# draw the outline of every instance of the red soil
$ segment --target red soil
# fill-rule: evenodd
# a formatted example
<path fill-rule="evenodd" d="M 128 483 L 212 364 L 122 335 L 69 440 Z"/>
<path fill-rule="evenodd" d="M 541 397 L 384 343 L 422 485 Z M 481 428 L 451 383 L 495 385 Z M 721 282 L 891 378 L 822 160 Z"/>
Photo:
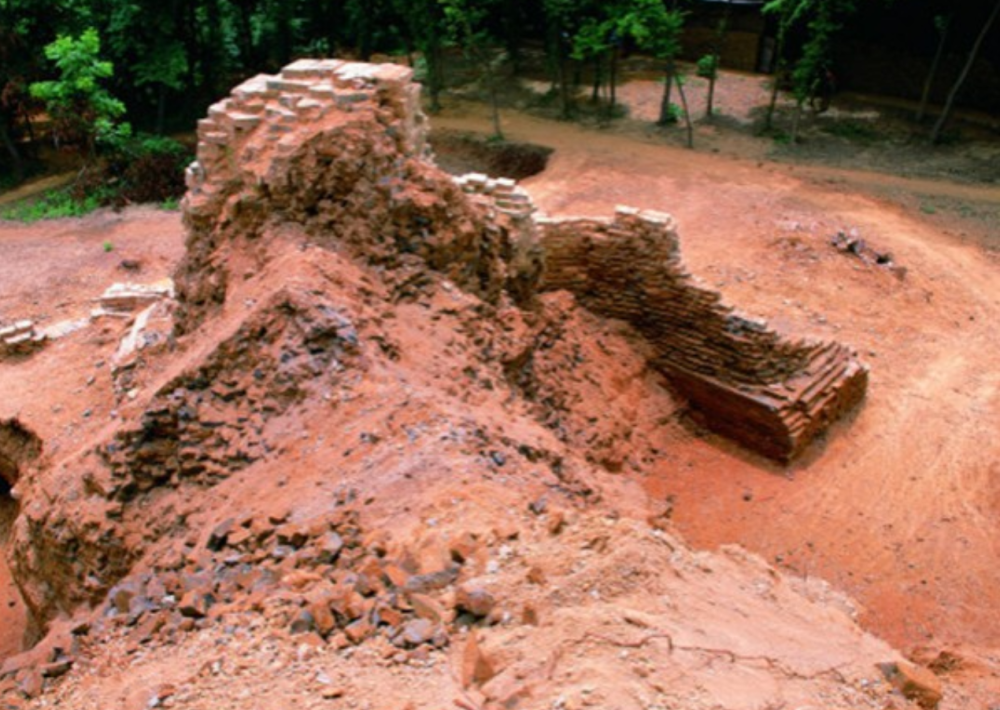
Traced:
<path fill-rule="evenodd" d="M 668 211 L 679 220 L 684 256 L 689 268 L 746 310 L 791 333 L 833 339 L 855 346 L 872 369 L 868 398 L 858 412 L 788 470 L 745 453 L 720 439 L 696 430 L 675 410 L 658 377 L 637 366 L 630 342 L 605 323 L 608 353 L 622 352 L 621 370 L 602 372 L 604 389 L 567 377 L 564 385 L 575 401 L 569 432 L 607 438 L 612 449 L 633 431 L 647 449 L 614 452 L 626 462 L 620 487 L 633 492 L 617 505 L 637 520 L 673 501 L 673 522 L 694 545 L 714 548 L 733 541 L 804 578 L 822 577 L 862 602 L 864 627 L 928 661 L 940 649 L 956 650 L 970 660 L 956 676 L 943 708 L 976 707 L 1000 691 L 1000 565 L 1000 472 L 996 427 L 1000 417 L 1000 369 L 997 364 L 1000 282 L 996 254 L 984 250 L 988 227 L 955 215 L 926 215 L 914 203 L 935 185 L 840 171 L 833 185 L 822 171 L 688 152 L 641 138 L 596 132 L 507 113 L 504 125 L 511 138 L 555 148 L 548 170 L 524 183 L 541 207 L 552 214 L 608 215 L 617 203 Z M 43 324 L 86 316 L 91 300 L 115 280 L 155 280 L 171 272 L 183 252 L 179 215 L 145 209 L 32 226 L 0 224 L 0 319 L 33 317 Z M 57 342 L 25 363 L 0 365 L 0 416 L 29 418 L 49 449 L 70 451 L 108 426 L 113 416 L 106 359 L 120 332 L 109 324 Z M 462 350 L 433 346 L 447 336 L 405 324 L 408 305 L 397 310 L 405 323 L 394 331 L 410 364 L 428 371 L 399 384 L 399 411 L 395 429 L 420 420 L 434 405 L 432 392 L 463 369 Z M 393 512 L 397 530 L 412 530 L 476 498 L 469 487 L 435 473 L 429 486 L 404 480 L 402 460 L 376 462 L 399 475 L 392 501 L 375 504 Z M 828 244 L 831 236 L 850 227 L 908 271 L 904 278 L 839 253 Z M 288 471 L 270 471 L 275 481 L 322 464 L 318 435 L 288 451 Z M 486 129 L 486 115 L 477 107 L 458 106 L 434 124 L 455 129 Z M 251 504 L 260 493 L 247 474 L 228 484 L 220 496 Z M 24 618 L 12 613 L 0 627 L 0 657 L 19 641 Z M 275 487 L 276 501 L 307 498 L 317 480 L 293 478 L 290 488 Z M 941 188 L 959 199 L 998 202 L 997 196 L 950 185 Z M 581 654 L 574 672 L 611 667 L 592 649 Z M 559 567 L 559 546 L 552 542 L 530 549 L 548 566 Z M 358 431 L 382 421 L 377 400 L 359 411 Z M 482 395 L 478 401 L 503 433 L 509 415 Z M 164 668 L 140 658 L 145 679 L 179 673 L 178 664 Z M 143 277 L 128 277 L 116 268 L 123 257 L 143 262 Z M 0 565 L 0 613 L 12 593 Z M 256 646 L 236 641 L 234 655 L 249 659 Z M 269 690 L 278 701 L 296 689 L 285 682 Z M 521 507 L 527 492 L 511 489 L 509 505 Z M 571 544 L 586 545 L 595 530 L 585 527 Z M 589 622 L 567 610 L 564 627 Z M 127 678 L 118 677 L 117 693 L 130 698 Z M 373 659 L 365 672 L 389 674 Z M 564 651 L 553 641 L 553 667 Z M 645 498 L 629 488 L 638 479 Z"/>

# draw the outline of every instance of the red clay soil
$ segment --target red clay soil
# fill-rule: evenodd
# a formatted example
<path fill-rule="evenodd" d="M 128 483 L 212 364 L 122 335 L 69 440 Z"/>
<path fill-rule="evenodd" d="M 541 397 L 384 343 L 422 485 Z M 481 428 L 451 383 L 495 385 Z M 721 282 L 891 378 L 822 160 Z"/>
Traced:
<path fill-rule="evenodd" d="M 885 201 L 878 176 L 840 172 L 835 186 L 816 179 L 817 171 L 684 151 L 634 136 L 595 132 L 507 112 L 503 119 L 510 138 L 555 148 L 546 172 L 524 182 L 538 205 L 551 214 L 609 215 L 617 203 L 671 212 L 678 220 L 686 264 L 731 302 L 794 335 L 812 335 L 853 345 L 872 369 L 867 402 L 789 469 L 780 467 L 696 428 L 641 357 L 642 345 L 620 324 L 602 322 L 559 297 L 548 298 L 542 334 L 515 317 L 480 325 L 472 298 L 437 282 L 428 305 L 353 303 L 372 323 L 384 318 L 385 348 L 403 353 L 399 370 L 374 367 L 373 379 L 343 400 L 283 421 L 282 467 L 250 466 L 217 488 L 212 500 L 178 502 L 193 532 L 211 529 L 215 505 L 269 511 L 296 505 L 313 512 L 337 495 L 329 461 L 343 461 L 344 485 L 370 491 L 372 470 L 386 476 L 365 515 L 391 522 L 393 534 L 435 557 L 437 534 L 458 534 L 470 521 L 490 546 L 477 564 L 500 560 L 496 588 L 511 598 L 508 611 L 527 619 L 536 594 L 524 591 L 524 579 L 551 579 L 541 604 L 546 634 L 532 636 L 519 625 L 491 636 L 487 654 L 510 671 L 493 684 L 494 697 L 518 698 L 517 682 L 533 686 L 549 707 L 618 706 L 594 688 L 622 688 L 621 707 L 762 707 L 780 682 L 791 702 L 817 701 L 797 686 L 834 678 L 844 664 L 891 654 L 829 609 L 842 602 L 818 577 L 860 601 L 862 626 L 927 663 L 945 649 L 965 660 L 939 669 L 948 683 L 942 708 L 986 708 L 1000 693 L 1000 460 L 998 455 L 1000 282 L 996 255 L 983 249 L 988 229 L 976 221 L 922 213 L 906 200 Z M 94 677 L 75 676 L 59 691 L 71 707 L 149 707 L 150 697 L 179 696 L 178 707 L 277 707 L 308 695 L 322 708 L 346 693 L 380 709 L 382 687 L 422 708 L 440 701 L 454 687 L 419 657 L 392 666 L 393 649 L 366 648 L 333 664 L 331 651 L 270 631 L 263 641 L 249 632 L 262 622 L 251 619 L 180 639 L 172 656 L 120 636 L 94 651 Z M 95 297 L 116 280 L 154 281 L 172 272 L 184 252 L 180 216 L 147 208 L 29 226 L 0 223 L 0 320 L 32 317 L 43 325 L 85 317 Z M 18 363 L 0 363 L 0 416 L 30 419 L 49 457 L 64 457 L 99 440 L 140 406 L 113 394 L 107 364 L 124 326 L 100 321 Z M 547 400 L 565 404 L 547 430 L 531 428 L 528 404 L 503 406 L 493 392 L 496 364 L 480 359 L 486 341 L 499 348 L 523 335 L 548 336 L 567 331 L 537 364 Z M 603 517 L 584 515 L 572 503 L 593 479 L 562 478 L 513 454 L 520 440 L 542 450 L 566 445 L 622 471 L 602 479 Z M 352 267 L 319 258 L 275 273 L 292 285 L 330 278 L 330 290 L 368 284 Z M 829 238 L 850 228 L 906 270 L 905 277 L 834 250 Z M 829 707 L 887 707 L 851 667 L 851 682 L 823 685 Z M 0 656 L 19 642 L 25 620 L 0 565 Z M 717 557 L 690 552 L 666 533 L 659 542 L 635 523 L 662 511 L 694 546 L 723 550 Z M 434 124 L 459 130 L 487 130 L 483 109 L 456 104 Z M 547 494 L 570 526 L 563 537 L 524 506 Z M 750 660 L 713 653 L 699 639 L 727 636 Z M 724 545 L 735 542 L 791 573 L 779 582 L 764 564 Z M 240 292 L 250 309 L 263 288 L 248 273 Z M 405 456 L 403 448 L 417 440 L 433 442 L 419 458 Z M 144 383 L 162 382 L 183 367 L 146 372 Z M 457 705 L 475 710 L 483 698 L 472 692 Z M 139 275 L 119 269 L 122 259 L 141 261 Z M 214 338 L 244 315 L 230 311 Z M 800 659 L 795 667 L 775 666 L 773 658 Z M 596 363 L 575 373 L 565 362 Z M 810 657 L 818 642 L 828 655 Z M 677 586 L 687 577 L 702 587 Z"/>
<path fill-rule="evenodd" d="M 996 350 L 1000 337 L 1000 261 L 982 246 L 995 238 L 995 225 L 920 212 L 911 196 L 888 202 L 882 194 L 907 190 L 911 180 L 838 170 L 833 187 L 822 178 L 823 170 L 722 158 L 507 113 L 504 126 L 511 138 L 556 148 L 546 172 L 525 182 L 541 209 L 553 214 L 605 215 L 617 204 L 664 210 L 678 218 L 686 264 L 734 303 L 790 332 L 837 340 L 855 346 L 872 369 L 868 400 L 853 418 L 834 427 L 827 442 L 787 470 L 750 456 L 717 438 L 680 425 L 646 485 L 652 498 L 674 500 L 676 524 L 694 544 L 710 547 L 736 541 L 804 577 L 821 576 L 861 601 L 865 625 L 905 649 L 968 644 L 996 648 L 1000 631 L 1000 475 L 997 436 L 1000 419 L 1000 372 Z M 835 233 L 852 229 L 907 270 L 904 278 L 840 253 L 829 245 Z M 996 208 L 998 195 L 974 186 L 943 184 L 939 192 Z M 473 106 L 462 117 L 440 116 L 434 125 L 458 129 L 487 128 Z M 914 181 L 909 194 L 926 195 L 928 181 Z"/>

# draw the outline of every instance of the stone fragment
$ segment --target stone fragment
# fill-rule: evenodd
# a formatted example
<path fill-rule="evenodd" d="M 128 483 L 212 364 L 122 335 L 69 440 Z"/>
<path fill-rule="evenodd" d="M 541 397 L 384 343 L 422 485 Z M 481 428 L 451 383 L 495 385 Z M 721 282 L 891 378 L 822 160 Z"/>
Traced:
<path fill-rule="evenodd" d="M 219 551 L 225 547 L 229 537 L 236 527 L 235 519 L 229 518 L 216 526 L 210 534 L 207 543 L 207 549 L 214 551 Z"/>
<path fill-rule="evenodd" d="M 904 697 L 916 703 L 926 710 L 935 710 L 943 696 L 942 685 L 940 680 L 933 672 L 905 661 L 879 664 L 879 668 L 888 681 L 902 693 Z"/>
<path fill-rule="evenodd" d="M 481 685 L 487 682 L 496 675 L 494 663 L 489 659 L 481 647 L 476 633 L 470 632 L 463 650 L 461 679 L 463 688 L 469 688 L 475 685 Z"/>
<path fill-rule="evenodd" d="M 434 637 L 438 627 L 435 623 L 427 619 L 418 618 L 406 622 L 398 634 L 394 637 L 393 642 L 395 645 L 403 647 L 414 647 L 431 641 Z"/>
<path fill-rule="evenodd" d="M 469 582 L 459 587 L 456 593 L 455 605 L 457 609 L 468 613 L 480 618 L 488 616 L 495 609 L 496 601 L 494 595 L 484 587 Z"/>
<path fill-rule="evenodd" d="M 188 618 L 195 619 L 206 617 L 214 600 L 211 594 L 203 590 L 190 590 L 182 598 L 177 608 L 183 616 Z"/>

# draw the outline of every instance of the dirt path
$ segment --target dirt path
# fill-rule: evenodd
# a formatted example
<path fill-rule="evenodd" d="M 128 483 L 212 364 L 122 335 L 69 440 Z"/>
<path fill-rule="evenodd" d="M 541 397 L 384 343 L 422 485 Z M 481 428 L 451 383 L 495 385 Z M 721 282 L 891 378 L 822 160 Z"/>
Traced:
<path fill-rule="evenodd" d="M 17 188 L 0 194 L 0 206 L 12 204 L 40 194 L 44 192 L 62 187 L 69 184 L 75 177 L 77 173 L 71 172 L 46 177 L 32 181 Z"/>
<path fill-rule="evenodd" d="M 548 171 L 526 182 L 542 209 L 555 214 L 608 214 L 616 203 L 668 210 L 679 219 L 684 255 L 692 270 L 723 291 L 732 302 L 794 332 L 841 340 L 857 347 L 873 371 L 868 401 L 852 421 L 837 427 L 827 444 L 788 472 L 748 456 L 718 439 L 695 437 L 679 426 L 675 444 L 647 486 L 654 500 L 671 494 L 677 499 L 675 520 L 695 543 L 708 546 L 737 541 L 802 574 L 825 576 L 863 601 L 867 625 L 901 646 L 971 642 L 989 644 L 1000 638 L 1000 546 L 1000 478 L 996 422 L 1000 421 L 1000 376 L 995 348 L 1000 339 L 1000 291 L 997 261 L 978 246 L 991 238 L 987 224 L 932 215 L 876 197 L 885 194 L 930 194 L 998 205 L 1000 195 L 988 188 L 720 157 L 508 113 L 503 118 L 510 138 L 555 147 Z M 835 252 L 827 241 L 837 230 L 856 228 L 873 247 L 888 252 L 908 271 L 904 279 Z M 486 130 L 476 108 L 462 105 L 435 120 L 437 127 Z"/>

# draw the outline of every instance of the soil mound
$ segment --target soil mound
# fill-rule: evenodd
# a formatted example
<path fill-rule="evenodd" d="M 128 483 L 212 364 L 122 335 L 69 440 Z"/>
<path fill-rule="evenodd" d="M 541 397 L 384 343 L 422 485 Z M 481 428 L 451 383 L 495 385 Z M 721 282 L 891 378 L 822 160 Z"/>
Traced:
<path fill-rule="evenodd" d="M 154 304 L 106 340 L 111 353 L 120 338 L 143 343 L 113 362 L 109 392 L 115 413 L 80 443 L 52 453 L 16 482 L 22 503 L 10 544 L 12 571 L 46 639 L 0 666 L 0 695 L 74 707 L 270 707 L 485 708 L 622 707 L 745 708 L 818 705 L 828 708 L 881 708 L 902 700 L 877 663 L 901 677 L 899 654 L 858 628 L 849 602 L 818 581 L 791 580 L 740 548 L 697 554 L 671 533 L 668 504 L 648 513 L 641 475 L 670 443 L 665 427 L 678 405 L 656 363 L 661 344 L 642 331 L 639 317 L 610 321 L 581 306 L 568 290 L 544 288 L 544 232 L 536 242 L 530 200 L 510 182 L 475 177 L 457 182 L 426 161 L 423 120 L 408 69 L 305 59 L 239 86 L 200 126 L 199 161 L 188 171 L 187 252 L 176 273 L 177 308 Z M 634 230 L 664 229 L 660 215 L 628 214 Z"/>

